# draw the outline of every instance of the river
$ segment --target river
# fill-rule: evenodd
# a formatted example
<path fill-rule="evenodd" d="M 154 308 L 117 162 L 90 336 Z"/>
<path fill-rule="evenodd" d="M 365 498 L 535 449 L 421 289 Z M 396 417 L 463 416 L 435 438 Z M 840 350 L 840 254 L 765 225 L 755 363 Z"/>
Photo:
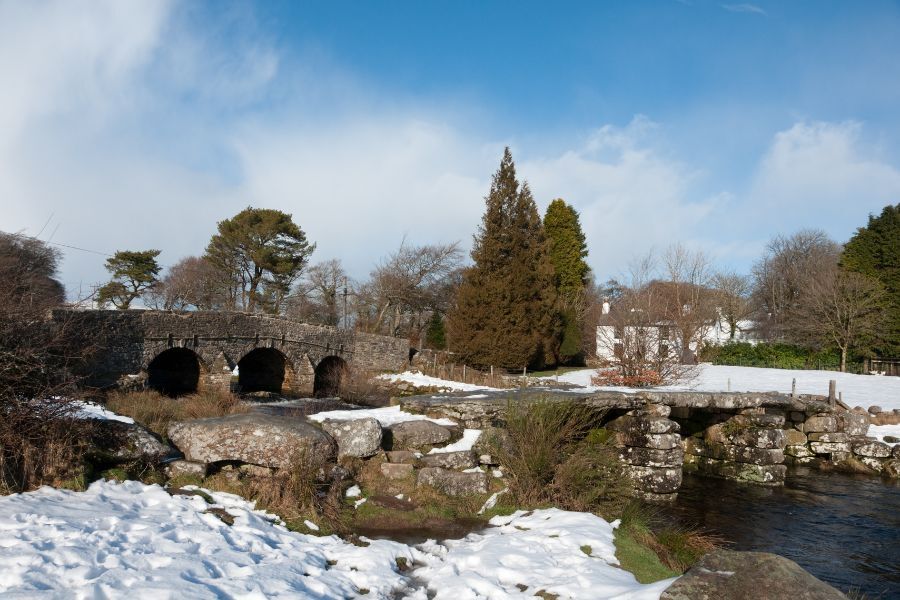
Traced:
<path fill-rule="evenodd" d="M 790 471 L 784 487 L 769 488 L 695 476 L 686 474 L 676 502 L 661 511 L 684 523 L 696 524 L 723 537 L 734 550 L 774 552 L 792 559 L 817 577 L 845 592 L 852 590 L 863 594 L 870 600 L 900 598 L 900 483 L 864 476 L 827 473 L 800 468 Z"/>

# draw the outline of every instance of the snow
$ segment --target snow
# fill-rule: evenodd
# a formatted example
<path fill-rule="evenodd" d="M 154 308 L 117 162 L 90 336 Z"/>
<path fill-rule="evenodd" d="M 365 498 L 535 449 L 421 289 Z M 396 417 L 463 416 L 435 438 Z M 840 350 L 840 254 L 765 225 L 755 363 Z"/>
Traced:
<path fill-rule="evenodd" d="M 564 598 L 643 599 L 658 599 L 660 593 L 675 580 L 670 579 L 644 586 L 636 583 L 633 575 L 617 567 L 613 543 L 613 526 L 602 519 L 587 513 L 566 512 L 556 509 L 547 509 L 527 513 L 519 511 L 509 517 L 495 517 L 489 522 L 496 526 L 478 534 L 472 534 L 461 540 L 451 540 L 438 544 L 430 542 L 420 545 L 421 550 L 442 558 L 414 571 L 413 576 L 426 580 L 436 599 L 529 597 L 541 590 Z M 581 550 L 581 546 L 590 546 L 590 557 Z M 523 593 L 515 586 L 528 586 Z"/>
<path fill-rule="evenodd" d="M 81 419 L 89 419 L 110 420 L 133 424 L 134 420 L 130 417 L 119 415 L 95 403 L 80 401 L 76 401 L 72 404 L 78 407 L 77 417 Z"/>
<path fill-rule="evenodd" d="M 900 409 L 900 377 L 849 374 L 831 371 L 801 370 L 728 366 L 700 364 L 696 377 L 683 384 L 658 388 L 666 390 L 727 391 L 730 382 L 730 390 L 759 392 L 772 391 L 787 393 L 791 392 L 792 380 L 797 379 L 797 393 L 827 395 L 829 380 L 836 380 L 838 393 L 842 393 L 844 402 L 852 407 L 857 405 L 865 407 L 879 405 L 885 410 Z M 567 372 L 559 376 L 559 381 L 598 390 L 636 391 L 632 388 L 594 387 L 589 380 L 596 371 L 589 369 Z"/>
<path fill-rule="evenodd" d="M 164 489 L 135 482 L 96 481 L 85 493 L 48 488 L 0 498 L 0 595 L 19 597 L 93 598 L 122 597 L 173 599 L 238 598 L 355 598 L 367 590 L 366 598 L 446 599 L 530 597 L 540 590 L 566 598 L 606 598 L 656 600 L 672 579 L 645 586 L 617 567 L 612 540 L 614 525 L 594 515 L 549 509 L 491 519 L 494 526 L 460 540 L 424 543 L 416 547 L 384 540 L 367 540 L 366 548 L 353 545 L 333 536 L 319 537 L 288 531 L 273 518 L 235 495 L 208 492 L 217 506 L 235 518 L 231 527 L 206 510 L 211 507 L 199 496 L 170 496 Z M 398 557 L 416 568 L 405 574 L 398 573 Z M 590 545 L 590 557 L 580 549 Z M 516 586 L 529 586 L 523 593 Z"/>
<path fill-rule="evenodd" d="M 867 435 L 874 437 L 879 441 L 887 443 L 892 446 L 898 445 L 897 442 L 889 443 L 891 442 L 885 442 L 884 437 L 889 435 L 900 439 L 900 425 L 870 425 L 868 430 Z"/>
<path fill-rule="evenodd" d="M 361 496 L 362 493 L 360 488 L 358 485 L 354 485 L 347 489 L 345 493 L 345 497 L 350 498 L 355 498 Z"/>
<path fill-rule="evenodd" d="M 308 528 L 313 531 L 319 531 L 319 526 L 309 520 L 304 520 L 304 525 Z"/>
<path fill-rule="evenodd" d="M 482 431 L 477 429 L 465 429 L 461 439 L 453 443 L 443 447 L 430 449 L 429 454 L 433 454 L 463 451 L 471 451 L 474 445 L 481 435 Z"/>
<path fill-rule="evenodd" d="M 445 380 L 430 376 L 414 371 L 408 371 L 398 374 L 380 375 L 381 379 L 394 382 L 404 382 L 412 384 L 418 387 L 431 387 L 449 391 L 496 391 L 497 388 L 490 387 Z"/>
<path fill-rule="evenodd" d="M 398 406 L 391 406 L 382 408 L 350 410 L 339 410 L 322 412 L 311 415 L 307 418 L 319 422 L 330 420 L 347 421 L 371 417 L 375 418 L 384 428 L 398 423 L 419 420 L 427 420 L 443 426 L 454 426 L 458 424 L 454 421 L 446 418 L 436 419 L 417 414 L 405 412 Z"/>

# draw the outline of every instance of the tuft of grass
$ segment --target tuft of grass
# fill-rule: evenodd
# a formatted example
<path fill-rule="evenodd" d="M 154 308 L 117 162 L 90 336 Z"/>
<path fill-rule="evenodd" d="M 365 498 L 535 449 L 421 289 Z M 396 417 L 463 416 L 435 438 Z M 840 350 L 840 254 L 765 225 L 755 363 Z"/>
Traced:
<path fill-rule="evenodd" d="M 126 392 L 113 392 L 106 397 L 106 407 L 116 413 L 130 417 L 166 440 L 168 426 L 176 421 L 220 416 L 248 412 L 250 407 L 243 403 L 238 396 L 227 392 L 211 389 L 180 398 L 172 398 L 150 390 Z"/>
<path fill-rule="evenodd" d="M 706 554 L 722 546 L 724 542 L 716 536 L 695 528 L 674 527 L 665 523 L 645 506 L 637 503 L 631 503 L 624 510 L 620 527 L 616 529 L 615 536 L 616 555 L 622 567 L 635 575 L 640 583 L 649 583 L 682 574 Z"/>
<path fill-rule="evenodd" d="M 621 475 L 621 466 L 614 448 L 607 444 L 609 437 L 596 433 L 605 412 L 571 402 L 537 400 L 508 405 L 506 413 L 507 430 L 502 443 L 492 444 L 491 453 L 498 456 L 507 473 L 511 500 L 520 507 L 535 508 L 553 505 L 567 510 L 612 513 L 619 511 L 629 490 L 627 480 Z"/>
<path fill-rule="evenodd" d="M 593 550 L 591 546 L 589 545 L 583 545 L 579 547 L 581 551 L 588 556 L 591 556 Z"/>

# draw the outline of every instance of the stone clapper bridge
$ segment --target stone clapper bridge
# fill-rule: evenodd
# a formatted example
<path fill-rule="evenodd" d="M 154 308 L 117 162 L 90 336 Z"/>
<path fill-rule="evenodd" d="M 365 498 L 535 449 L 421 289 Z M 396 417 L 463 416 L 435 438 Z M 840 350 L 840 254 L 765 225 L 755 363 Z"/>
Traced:
<path fill-rule="evenodd" d="M 100 388 L 121 387 L 125 388 L 146 387 L 174 396 L 215 388 L 231 390 L 233 373 L 237 367 L 237 390 L 243 393 L 263 392 L 309 397 L 327 397 L 337 395 L 342 379 L 350 369 L 362 372 L 402 371 L 409 363 L 410 349 L 407 340 L 337 328 L 311 325 L 279 317 L 234 312 L 204 311 L 181 312 L 146 310 L 56 310 L 51 319 L 58 326 L 73 329 L 91 351 L 86 362 L 78 367 L 86 386 Z"/>
<path fill-rule="evenodd" d="M 602 425 L 613 434 L 610 438 L 638 495 L 650 500 L 673 500 L 681 484 L 683 471 L 763 485 L 782 485 L 789 465 L 823 466 L 852 460 L 858 468 L 895 477 L 900 464 L 900 456 L 888 445 L 866 436 L 869 424 L 867 414 L 849 410 L 836 399 L 826 396 L 767 393 L 641 391 L 633 393 L 607 391 L 590 392 L 521 389 L 487 394 L 446 394 L 403 398 L 398 401 L 403 409 L 436 417 L 450 418 L 470 428 L 483 429 L 503 426 L 509 403 L 539 399 L 580 404 L 597 409 L 602 415 Z"/>

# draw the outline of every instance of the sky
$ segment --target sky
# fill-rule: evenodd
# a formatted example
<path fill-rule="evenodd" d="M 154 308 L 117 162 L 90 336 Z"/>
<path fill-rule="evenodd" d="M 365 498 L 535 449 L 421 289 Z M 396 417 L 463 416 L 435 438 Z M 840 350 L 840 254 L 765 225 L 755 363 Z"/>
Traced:
<path fill-rule="evenodd" d="M 287 211 L 317 246 L 311 262 L 340 258 L 352 276 L 363 280 L 376 263 L 401 245 L 458 241 L 468 250 L 505 145 L 511 148 L 520 178 L 529 182 L 541 212 L 558 196 L 579 210 L 590 253 L 588 259 L 598 281 L 621 275 L 634 258 L 677 242 L 708 253 L 720 268 L 746 273 L 773 236 L 817 227 L 843 242 L 875 212 L 900 201 L 900 8 L 898 2 L 709 2 L 700 0 L 629 2 L 434 1 L 192 2 L 110 0 L 43 2 L 0 1 L 0 230 L 30 235 L 62 246 L 61 278 L 73 298 L 108 278 L 102 262 L 116 250 L 160 249 L 164 266 L 203 252 L 218 223 L 250 205 Z"/>

